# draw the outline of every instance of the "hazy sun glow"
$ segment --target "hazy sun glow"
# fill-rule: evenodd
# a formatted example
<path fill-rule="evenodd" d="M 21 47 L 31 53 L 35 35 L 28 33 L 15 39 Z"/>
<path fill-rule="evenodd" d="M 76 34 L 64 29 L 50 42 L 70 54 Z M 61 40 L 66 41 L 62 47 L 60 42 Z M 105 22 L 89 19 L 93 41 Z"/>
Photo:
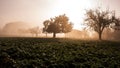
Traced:
<path fill-rule="evenodd" d="M 79 29 L 82 27 L 81 24 L 83 22 L 83 18 L 85 13 L 85 9 L 89 9 L 93 7 L 94 6 L 93 4 L 94 0 L 81 0 L 83 1 L 79 0 L 51 0 L 53 1 L 49 0 L 16 0 L 18 1 L 14 0 L 10 0 L 12 1 L 6 0 L 7 1 L 2 0 L 0 4 L 1 8 L 0 6 L 1 11 L 0 16 L 1 19 L 0 22 L 4 22 L 0 24 L 5 26 L 6 22 L 19 21 L 28 22 L 33 25 L 38 25 L 42 25 L 43 21 L 52 17 L 59 16 L 57 15 L 65 14 L 69 17 L 70 21 L 74 24 L 74 28 Z M 39 26 L 41 27 L 43 26 Z"/>
<path fill-rule="evenodd" d="M 64 14 L 65 13 L 69 18 L 71 22 L 73 22 L 75 30 L 76 29 L 80 29 L 84 26 L 80 25 L 83 23 L 84 13 L 85 15 L 85 10 L 88 9 L 93 8 L 94 4 L 93 6 L 93 0 L 81 0 L 83 1 L 79 0 L 58 0 L 55 5 L 52 9 L 52 11 L 50 15 L 51 16 L 56 16 L 60 14 Z"/>
<path fill-rule="evenodd" d="M 41 29 L 43 26 L 43 21 L 48 19 L 52 17 L 59 16 L 57 15 L 65 14 L 69 17 L 70 21 L 74 24 L 74 28 L 77 29 L 81 29 L 83 26 L 82 25 L 84 18 L 85 10 L 87 9 L 91 9 L 99 6 L 102 7 L 108 7 L 108 6 L 113 10 L 117 10 L 116 12 L 118 16 L 120 15 L 119 0 L 0 0 L 0 28 L 6 26 L 4 25 L 10 22 L 20 21 L 29 23 L 30 24 L 35 26 L 39 26 Z"/>

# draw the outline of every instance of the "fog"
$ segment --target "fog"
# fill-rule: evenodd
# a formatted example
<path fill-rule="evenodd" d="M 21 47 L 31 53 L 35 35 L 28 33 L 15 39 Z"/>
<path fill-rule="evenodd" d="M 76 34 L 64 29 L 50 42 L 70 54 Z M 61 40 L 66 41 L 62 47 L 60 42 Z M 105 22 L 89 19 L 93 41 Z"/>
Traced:
<path fill-rule="evenodd" d="M 21 36 L 22 33 L 23 35 L 25 31 L 26 33 L 28 29 L 32 27 L 34 27 L 26 23 L 22 22 L 9 22 L 11 23 L 7 23 L 3 28 L 1 28 L 0 32 L 0 36 L 6 37 L 7 35 L 7 37 L 12 36 Z"/>
<path fill-rule="evenodd" d="M 67 33 L 66 34 L 62 33 L 57 34 L 57 37 L 68 38 L 85 39 L 98 39 L 98 35 L 96 32 L 88 30 L 80 30 L 83 26 L 81 25 L 84 20 L 85 9 L 93 9 L 100 6 L 100 7 L 104 9 L 108 8 L 111 10 L 115 10 L 116 12 L 116 16 L 119 17 L 120 15 L 120 7 L 119 9 L 120 4 L 120 0 L 82 0 L 84 1 L 78 0 L 51 0 L 53 1 L 47 0 L 0 0 L 0 33 L 0 37 L 48 37 L 52 37 L 52 32 L 50 35 L 48 32 L 47 36 L 45 35 L 47 34 L 42 33 L 43 25 L 43 21 L 49 19 L 49 18 L 57 16 L 61 14 L 65 14 L 69 17 L 70 21 L 74 24 L 73 28 L 74 28 L 71 32 Z M 105 29 L 102 35 L 103 40 L 104 39 L 112 40 L 116 39 L 120 39 L 120 32 L 119 30 L 115 31 L 117 30 Z M 19 21 L 24 21 L 22 22 L 17 22 Z M 15 22 L 12 22 L 13 21 Z"/>
<path fill-rule="evenodd" d="M 37 37 L 42 38 L 46 37 L 52 38 L 52 33 L 47 33 L 47 37 L 46 34 L 44 33 L 42 33 L 42 28 L 44 27 L 34 26 L 33 26 L 27 23 L 21 22 L 9 22 L 11 23 L 7 23 L 4 27 L 0 29 L 0 37 Z M 94 40 L 92 39 L 98 39 L 98 34 L 95 32 L 91 30 L 81 30 L 73 29 L 71 32 L 67 33 L 63 34 L 65 33 L 57 33 L 57 38 L 68 38 L 81 39 L 85 39 L 85 40 L 87 39 L 92 40 L 90 39 Z M 103 32 L 102 37 L 104 40 L 120 40 L 120 36 L 119 36 L 120 34 L 120 30 L 115 30 L 106 28 Z"/>
<path fill-rule="evenodd" d="M 96 31 L 88 30 L 72 30 L 72 31 L 66 34 L 65 37 L 70 38 L 76 39 L 87 40 L 98 40 L 99 38 L 98 33 L 94 32 Z M 102 35 L 102 39 L 105 40 L 113 40 L 120 41 L 120 35 L 119 37 L 120 33 L 120 30 L 116 30 L 108 28 L 107 28 L 103 31 Z"/>

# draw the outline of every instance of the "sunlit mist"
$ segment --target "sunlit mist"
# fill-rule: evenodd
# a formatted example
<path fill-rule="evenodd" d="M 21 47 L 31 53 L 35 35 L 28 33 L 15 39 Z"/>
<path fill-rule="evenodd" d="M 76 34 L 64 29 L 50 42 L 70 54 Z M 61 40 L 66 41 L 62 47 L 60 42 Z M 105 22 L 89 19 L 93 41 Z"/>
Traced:
<path fill-rule="evenodd" d="M 76 30 L 80 30 L 78 31 L 78 35 L 80 34 L 84 34 L 79 37 L 81 38 L 85 38 L 85 36 L 91 38 L 95 38 L 95 36 L 97 36 L 95 32 L 89 31 L 84 31 L 85 24 L 84 26 L 83 23 L 85 18 L 85 14 L 86 10 L 90 9 L 94 9 L 98 7 L 100 7 L 104 10 L 105 9 L 115 10 L 116 14 L 116 16 L 120 16 L 119 0 L 51 0 L 53 1 L 49 0 L 0 0 L 0 32 L 1 32 L 0 34 L 4 35 L 10 33 L 10 34 L 13 33 L 13 34 L 18 33 L 18 37 L 21 33 L 27 34 L 24 36 L 28 36 L 28 33 L 31 37 L 31 33 L 36 32 L 40 31 L 39 33 L 42 33 L 43 24 L 43 20 L 44 21 L 46 20 L 62 14 L 66 14 L 67 17 L 68 15 L 70 22 L 74 23 L 73 24 L 73 31 L 69 33 L 73 33 L 74 33 L 74 29 Z M 65 34 L 61 34 L 60 37 L 65 36 L 66 36 Z M 26 26 L 25 27 L 23 23 L 25 23 Z M 44 33 L 43 35 L 41 34 L 41 36 L 44 36 Z M 19 27 L 22 26 L 23 26 L 23 28 Z M 16 30 L 14 29 L 18 29 L 18 31 Z M 69 36 L 71 34 L 68 34 L 68 35 Z M 22 24 L 19 23 L 23 22 L 22 23 Z M 14 26 L 11 26 L 12 25 Z M 12 32 L 13 31 L 15 32 Z M 49 34 L 48 35 L 49 37 Z"/>
<path fill-rule="evenodd" d="M 38 25 L 42 27 L 42 22 L 47 19 L 51 17 L 52 17 L 62 14 L 67 14 L 67 15 L 74 24 L 74 28 L 81 29 L 81 24 L 83 21 L 86 8 L 87 9 L 95 8 L 96 7 L 101 6 L 105 8 L 110 8 L 114 10 L 120 10 L 120 9 L 115 6 L 119 6 L 119 1 L 117 0 L 112 1 L 114 0 L 109 1 L 111 0 L 82 0 L 84 1 L 76 0 L 51 0 L 53 1 L 47 0 L 0 0 L 0 10 L 1 8 L 0 17 L 0 26 L 3 27 L 7 22 L 16 21 L 22 21 L 30 23 L 28 24 Z M 120 11 L 117 11 L 119 15 L 119 13 Z M 115 4 L 114 6 L 112 5 Z"/>
<path fill-rule="evenodd" d="M 7 22 L 16 21 L 22 21 L 30 23 L 28 24 L 38 25 L 42 27 L 42 23 L 44 20 L 49 18 L 52 17 L 62 14 L 67 14 L 67 17 L 68 15 L 70 19 L 74 24 L 74 28 L 81 28 L 80 26 L 81 22 L 83 22 L 84 13 L 85 9 L 92 8 L 93 8 L 94 5 L 95 7 L 94 0 L 82 0 L 84 1 L 76 0 L 55 0 L 49 1 L 51 0 L 43 0 L 45 1 L 41 0 L 1 0 L 0 5 L 1 12 L 0 13 L 0 19 L 1 17 L 0 22 L 2 28 Z"/>

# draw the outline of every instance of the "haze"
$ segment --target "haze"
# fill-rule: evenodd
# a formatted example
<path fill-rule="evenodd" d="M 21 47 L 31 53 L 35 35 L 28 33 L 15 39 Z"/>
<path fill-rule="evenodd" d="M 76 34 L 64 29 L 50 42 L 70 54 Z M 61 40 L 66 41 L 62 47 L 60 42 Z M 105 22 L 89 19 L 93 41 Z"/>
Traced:
<path fill-rule="evenodd" d="M 12 24 L 16 22 L 17 23 L 23 22 L 29 24 L 25 26 L 27 27 L 31 26 L 33 27 L 40 26 L 38 27 L 43 28 L 43 21 L 48 19 L 52 17 L 59 16 L 57 15 L 65 14 L 69 17 L 70 21 L 74 24 L 73 28 L 76 29 L 80 30 L 85 26 L 81 25 L 83 24 L 85 11 L 87 9 L 93 9 L 100 6 L 101 7 L 104 9 L 109 8 L 110 10 L 114 10 L 116 11 L 116 15 L 119 16 L 120 16 L 120 7 L 119 9 L 120 3 L 119 5 L 120 1 L 118 0 L 0 0 L 0 29 L 4 28 L 6 24 L 11 23 L 12 23 Z"/>
<path fill-rule="evenodd" d="M 81 28 L 81 24 L 83 21 L 85 9 L 88 9 L 96 7 L 101 6 L 104 8 L 108 8 L 109 6 L 109 8 L 117 11 L 118 15 L 120 15 L 119 0 L 82 0 L 84 1 L 78 0 L 0 0 L 0 27 L 2 28 L 5 24 L 10 22 L 19 21 L 26 22 L 33 25 L 38 25 L 42 27 L 42 25 L 43 21 L 50 18 L 51 17 L 57 16 L 61 14 L 64 14 L 65 13 L 70 19 L 74 24 L 74 28 L 78 28 L 77 29 Z"/>

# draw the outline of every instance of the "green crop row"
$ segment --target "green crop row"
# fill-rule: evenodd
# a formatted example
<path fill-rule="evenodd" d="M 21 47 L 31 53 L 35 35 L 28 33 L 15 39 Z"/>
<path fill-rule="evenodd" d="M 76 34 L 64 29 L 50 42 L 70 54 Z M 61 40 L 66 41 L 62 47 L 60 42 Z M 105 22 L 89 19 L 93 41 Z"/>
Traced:
<path fill-rule="evenodd" d="M 97 67 L 106 68 L 119 68 L 120 66 L 120 42 L 106 41 L 90 41 L 80 40 L 66 39 L 62 39 L 56 38 L 58 39 L 44 38 L 0 38 L 0 68 L 31 68 L 29 67 L 36 68 L 71 68 L 69 67 L 74 68 L 74 67 L 77 68 L 99 68 Z"/>

